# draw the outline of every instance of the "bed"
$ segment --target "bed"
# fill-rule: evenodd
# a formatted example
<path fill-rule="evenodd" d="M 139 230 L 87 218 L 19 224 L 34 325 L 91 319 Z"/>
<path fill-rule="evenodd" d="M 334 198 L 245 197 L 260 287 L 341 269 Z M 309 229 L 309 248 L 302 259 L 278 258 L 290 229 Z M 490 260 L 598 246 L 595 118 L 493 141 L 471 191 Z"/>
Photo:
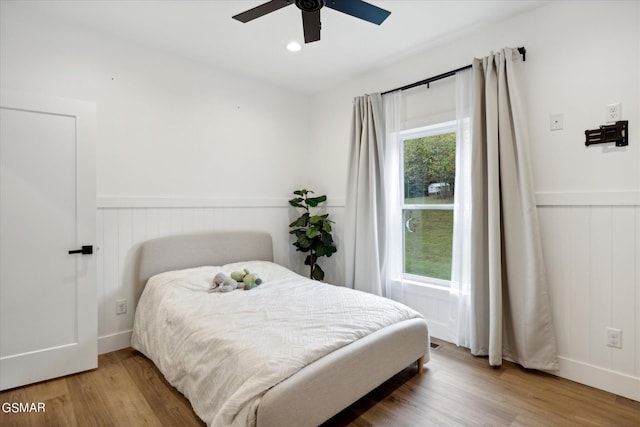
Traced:
<path fill-rule="evenodd" d="M 168 381 L 189 399 L 196 414 L 211 426 L 318 426 L 411 364 L 416 363 L 420 374 L 429 357 L 429 336 L 426 322 L 421 316 L 402 304 L 341 287 L 308 280 L 274 263 L 271 237 L 268 233 L 240 231 L 236 232 L 212 232 L 173 236 L 147 241 L 141 245 L 138 272 L 140 298 L 135 315 L 132 346 L 153 361 Z M 262 277 L 265 282 L 256 289 L 217 294 L 207 292 L 213 276 L 219 272 L 229 273 L 242 268 L 248 268 Z M 245 343 L 237 351 L 235 339 Z M 379 320 L 375 317 L 376 313 L 385 313 Z M 288 343 L 280 349 L 275 343 Z"/>

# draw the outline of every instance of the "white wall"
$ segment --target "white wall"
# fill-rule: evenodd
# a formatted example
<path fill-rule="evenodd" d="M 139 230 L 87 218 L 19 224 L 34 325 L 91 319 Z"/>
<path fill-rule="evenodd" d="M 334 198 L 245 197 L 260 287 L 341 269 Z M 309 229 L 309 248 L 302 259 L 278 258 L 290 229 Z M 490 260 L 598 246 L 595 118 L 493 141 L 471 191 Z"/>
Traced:
<path fill-rule="evenodd" d="M 619 150 L 584 149 L 584 130 L 596 128 L 603 123 L 606 104 L 621 101 L 623 119 L 633 120 L 638 117 L 638 38 L 638 1 L 593 1 L 589 2 L 557 1 L 472 34 L 453 39 L 439 47 L 383 66 L 313 98 L 316 119 L 312 124 L 316 150 L 314 154 L 329 161 L 336 158 L 344 158 L 343 169 L 333 169 L 330 178 L 320 170 L 315 174 L 327 190 L 342 198 L 345 188 L 352 97 L 387 90 L 469 64 L 474 57 L 483 57 L 491 51 L 506 46 L 527 46 L 524 84 L 529 104 L 529 120 L 534 168 L 536 189 L 541 192 L 564 191 L 636 191 L 640 188 L 639 147 L 633 145 Z M 549 132 L 549 113 L 564 113 L 564 131 Z M 573 163 L 571 170 L 567 171 L 567 162 Z"/>
<path fill-rule="evenodd" d="M 473 57 L 480 57 L 506 46 L 527 48 L 524 84 L 527 99 L 532 161 L 545 256 L 552 288 L 553 307 L 562 367 L 559 375 L 640 400 L 640 251 L 640 139 L 638 135 L 640 86 L 640 3 L 636 1 L 603 1 L 581 2 L 555 2 L 478 31 L 451 39 L 441 46 L 389 63 L 314 98 L 312 132 L 317 150 L 312 153 L 332 165 L 331 175 L 322 171 L 320 162 L 313 185 L 336 197 L 344 197 L 352 98 L 367 93 L 387 90 L 469 64 Z M 630 121 L 630 142 L 628 147 L 597 146 L 585 148 L 583 131 L 603 125 L 605 106 L 614 102 L 622 102 L 622 118 Z M 433 334 L 447 339 L 448 294 L 433 288 L 409 287 L 404 293 L 405 301 L 427 315 Z M 614 349 L 604 346 L 606 326 L 623 329 L 623 349 Z M 549 114 L 564 113 L 564 130 L 549 131 Z M 337 258 L 337 267 L 344 270 L 343 259 Z M 343 169 L 337 168 L 335 159 L 342 159 Z"/>
<path fill-rule="evenodd" d="M 164 196 L 234 198 L 239 199 L 288 197 L 290 187 L 301 178 L 303 169 L 295 165 L 295 153 L 301 149 L 309 130 L 309 122 L 303 112 L 310 101 L 307 97 L 158 51 L 151 48 L 78 28 L 54 18 L 42 16 L 16 2 L 2 2 L 2 71 L 0 83 L 4 87 L 96 102 L 98 111 L 97 193 L 102 196 Z"/>
<path fill-rule="evenodd" d="M 135 304 L 133 272 L 139 242 L 150 238 L 189 231 L 206 230 L 253 229 L 269 231 L 273 237 L 277 262 L 302 270 L 300 258 L 289 242 L 288 225 L 294 213 L 287 203 L 293 190 L 307 186 L 305 166 L 296 163 L 307 148 L 310 123 L 306 114 L 310 101 L 308 97 L 108 35 L 87 30 L 56 18 L 43 15 L 16 2 L 3 2 L 0 17 L 0 90 L 8 89 L 94 102 L 97 107 L 97 157 L 98 233 L 97 238 L 100 352 L 104 352 L 128 346 Z M 115 299 L 128 299 L 129 313 L 115 316 Z"/>

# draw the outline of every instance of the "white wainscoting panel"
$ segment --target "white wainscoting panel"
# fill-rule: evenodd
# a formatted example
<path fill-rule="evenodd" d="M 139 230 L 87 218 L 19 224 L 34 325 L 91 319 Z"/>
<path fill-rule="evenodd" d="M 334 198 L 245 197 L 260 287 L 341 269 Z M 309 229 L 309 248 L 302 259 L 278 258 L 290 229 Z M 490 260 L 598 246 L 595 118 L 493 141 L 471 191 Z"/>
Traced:
<path fill-rule="evenodd" d="M 403 282 L 397 281 L 392 284 L 389 297 L 394 300 L 403 303 L 412 308 L 424 316 L 428 324 L 430 336 L 447 341 L 451 341 L 449 321 L 449 289 L 444 287 L 429 285 L 407 281 Z"/>
<path fill-rule="evenodd" d="M 573 195 L 563 204 L 560 198 L 554 197 L 555 204 L 545 204 L 538 207 L 545 261 L 551 289 L 551 297 L 561 365 L 560 376 L 619 394 L 640 401 L 640 208 L 637 204 L 637 195 L 634 193 L 617 205 L 605 205 L 602 201 L 609 198 L 585 194 L 582 202 Z M 622 349 L 606 346 L 606 328 L 622 329 Z"/>

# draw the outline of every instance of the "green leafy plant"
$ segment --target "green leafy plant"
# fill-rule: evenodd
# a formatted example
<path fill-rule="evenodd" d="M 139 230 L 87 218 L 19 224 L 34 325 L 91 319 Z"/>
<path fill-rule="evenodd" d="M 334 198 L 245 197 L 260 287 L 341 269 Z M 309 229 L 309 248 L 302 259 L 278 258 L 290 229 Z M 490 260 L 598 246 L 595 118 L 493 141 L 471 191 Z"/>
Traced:
<path fill-rule="evenodd" d="M 297 250 L 306 253 L 310 253 L 306 256 L 304 264 L 310 266 L 310 278 L 317 280 L 323 280 L 324 276 L 324 272 L 317 262 L 318 258 L 324 256 L 329 257 L 337 251 L 331 234 L 333 221 L 328 219 L 329 214 L 319 215 L 312 215 L 310 208 L 316 208 L 321 203 L 326 201 L 326 195 L 315 197 L 308 197 L 313 191 L 303 189 L 292 192 L 296 197 L 288 201 L 290 205 L 304 210 L 301 216 L 289 225 L 291 229 L 289 233 L 295 236 L 296 240 L 293 244 Z"/>

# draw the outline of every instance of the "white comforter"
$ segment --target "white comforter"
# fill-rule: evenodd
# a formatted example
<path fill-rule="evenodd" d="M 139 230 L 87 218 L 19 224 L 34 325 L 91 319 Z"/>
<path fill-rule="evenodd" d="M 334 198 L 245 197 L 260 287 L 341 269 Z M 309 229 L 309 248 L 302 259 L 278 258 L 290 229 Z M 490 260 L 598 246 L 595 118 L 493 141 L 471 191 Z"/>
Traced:
<path fill-rule="evenodd" d="M 333 351 L 388 325 L 410 318 L 421 317 L 418 313 L 399 303 L 364 293 L 309 280 L 273 263 L 254 261 L 215 267 L 203 267 L 164 273 L 152 277 L 147 284 L 136 310 L 131 346 L 150 358 L 160 369 L 168 381 L 188 398 L 197 414 L 210 426 L 254 426 L 256 421 L 256 410 L 263 394 L 307 365 Z M 229 274 L 244 268 L 259 274 L 265 283 L 249 291 L 235 291 L 228 293 L 208 293 L 214 276 L 221 271 Z"/>

